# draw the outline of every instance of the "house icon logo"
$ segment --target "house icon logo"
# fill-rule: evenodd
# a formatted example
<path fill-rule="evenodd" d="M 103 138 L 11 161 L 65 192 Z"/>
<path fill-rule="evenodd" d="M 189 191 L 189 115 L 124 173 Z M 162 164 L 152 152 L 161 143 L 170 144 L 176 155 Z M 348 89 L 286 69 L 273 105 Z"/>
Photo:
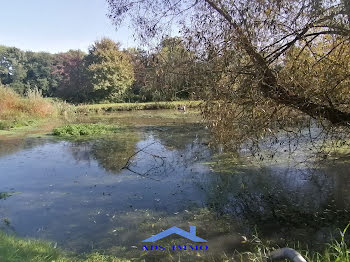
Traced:
<path fill-rule="evenodd" d="M 175 226 L 164 231 L 142 241 L 143 242 L 155 242 L 170 235 L 175 234 L 179 235 L 190 240 L 194 242 L 207 242 L 207 240 L 205 240 L 197 236 L 196 235 L 196 226 L 190 226 L 190 232 L 185 231 Z"/>

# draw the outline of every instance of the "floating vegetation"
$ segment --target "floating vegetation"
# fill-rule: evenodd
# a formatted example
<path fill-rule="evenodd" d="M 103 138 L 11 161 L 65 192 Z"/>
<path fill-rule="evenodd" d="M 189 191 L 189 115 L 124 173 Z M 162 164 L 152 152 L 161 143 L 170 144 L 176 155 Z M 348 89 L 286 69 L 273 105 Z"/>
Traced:
<path fill-rule="evenodd" d="M 12 196 L 12 194 L 7 192 L 0 192 L 0 200 L 3 199 L 5 199 L 11 196 Z"/>
<path fill-rule="evenodd" d="M 350 140 L 340 140 L 334 141 L 330 140 L 325 143 L 324 144 L 322 148 L 322 155 L 323 159 L 329 158 L 332 159 L 336 159 L 343 158 L 343 160 L 349 160 L 350 152 Z"/>
<path fill-rule="evenodd" d="M 4 218 L 3 220 L 6 226 L 9 226 L 11 223 L 10 219 L 8 218 Z"/>
<path fill-rule="evenodd" d="M 98 124 L 71 124 L 56 128 L 53 131 L 53 135 L 61 137 L 72 137 L 91 136 L 95 136 L 112 134 L 117 133 L 119 129 L 115 126 L 114 125 Z"/>
<path fill-rule="evenodd" d="M 223 174 L 238 174 L 243 172 L 245 168 L 250 167 L 248 168 L 257 167 L 257 163 L 255 162 L 249 161 L 249 162 L 245 159 L 241 158 L 235 154 L 227 153 L 222 153 L 220 154 L 215 154 L 210 161 L 203 162 L 204 165 L 208 165 L 212 171 Z"/>

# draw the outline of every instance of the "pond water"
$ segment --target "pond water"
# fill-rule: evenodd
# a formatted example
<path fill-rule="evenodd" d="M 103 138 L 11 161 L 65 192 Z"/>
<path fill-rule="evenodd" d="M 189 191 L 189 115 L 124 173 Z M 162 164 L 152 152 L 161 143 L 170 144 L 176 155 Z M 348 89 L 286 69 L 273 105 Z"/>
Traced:
<path fill-rule="evenodd" d="M 0 192 L 8 192 L 0 201 L 0 229 L 21 236 L 48 240 L 56 243 L 59 247 L 77 252 L 103 251 L 120 257 L 133 258 L 146 258 L 150 261 L 160 261 L 165 252 L 147 252 L 142 250 L 143 245 L 141 241 L 170 227 L 176 226 L 188 231 L 191 224 L 197 226 L 197 235 L 207 240 L 208 250 L 195 256 L 211 256 L 212 261 L 224 254 L 231 255 L 236 249 L 245 250 L 249 248 L 242 236 L 250 237 L 257 232 L 260 238 L 282 245 L 298 241 L 312 247 L 327 242 L 336 228 L 345 226 L 350 220 L 349 208 L 350 204 L 350 164 L 346 161 L 333 161 L 309 167 L 297 166 L 292 163 L 257 165 L 242 160 L 234 161 L 213 147 L 209 147 L 209 132 L 197 117 L 172 115 L 158 112 L 143 112 L 134 117 L 129 113 L 113 114 L 88 120 L 93 122 L 102 121 L 124 125 L 122 132 L 118 135 L 89 140 L 67 141 L 50 136 L 0 139 Z M 165 244 L 185 244 L 185 240 L 179 237 L 169 237 L 159 242 Z"/>

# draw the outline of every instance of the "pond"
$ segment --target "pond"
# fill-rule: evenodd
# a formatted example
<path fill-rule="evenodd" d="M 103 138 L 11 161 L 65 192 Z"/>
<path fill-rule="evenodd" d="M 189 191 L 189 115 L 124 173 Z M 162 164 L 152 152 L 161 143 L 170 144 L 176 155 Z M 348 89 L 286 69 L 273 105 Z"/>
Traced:
<path fill-rule="evenodd" d="M 191 225 L 197 226 L 197 235 L 207 240 L 208 250 L 181 256 L 210 256 L 213 262 L 224 254 L 229 255 L 236 250 L 248 250 L 250 245 L 244 240 L 258 233 L 260 238 L 281 245 L 299 242 L 312 248 L 327 243 L 337 227 L 344 227 L 350 221 L 350 179 L 349 172 L 350 164 L 346 161 L 332 161 L 312 166 L 299 166 L 292 162 L 280 164 L 253 164 L 243 159 L 232 161 L 232 157 L 222 153 L 219 147 L 210 146 L 210 133 L 197 116 L 173 114 L 168 111 L 136 112 L 129 112 L 112 114 L 90 118 L 90 122 L 105 122 L 123 125 L 123 131 L 114 136 L 84 140 L 62 140 L 49 135 L 38 137 L 0 139 L 0 229 L 19 236 L 36 238 L 56 242 L 59 247 L 76 252 L 91 252 L 96 250 L 127 258 L 146 258 L 150 261 L 158 261 L 165 257 L 164 252 L 153 252 L 141 250 L 144 245 L 141 241 L 170 227 L 176 226 L 188 231 Z M 182 237 L 173 236 L 159 241 L 163 244 L 186 244 Z"/>

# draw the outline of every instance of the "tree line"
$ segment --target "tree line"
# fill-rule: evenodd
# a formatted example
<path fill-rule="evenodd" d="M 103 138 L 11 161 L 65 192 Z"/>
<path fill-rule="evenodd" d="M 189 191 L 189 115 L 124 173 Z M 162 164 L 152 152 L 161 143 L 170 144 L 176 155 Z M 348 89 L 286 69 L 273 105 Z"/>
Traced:
<path fill-rule="evenodd" d="M 73 103 L 114 102 L 124 102 L 167 101 L 194 98 L 194 93 L 190 91 L 191 87 L 191 80 L 185 65 L 191 59 L 191 53 L 185 47 L 180 38 L 166 38 L 151 52 L 139 49 L 132 49 L 122 50 L 120 44 L 105 38 L 91 45 L 87 54 L 80 50 L 71 50 L 67 52 L 55 54 L 44 52 L 23 51 L 15 47 L 0 46 L 0 82 L 19 93 L 24 95 L 28 90 L 37 89 L 46 97 L 57 97 Z"/>

